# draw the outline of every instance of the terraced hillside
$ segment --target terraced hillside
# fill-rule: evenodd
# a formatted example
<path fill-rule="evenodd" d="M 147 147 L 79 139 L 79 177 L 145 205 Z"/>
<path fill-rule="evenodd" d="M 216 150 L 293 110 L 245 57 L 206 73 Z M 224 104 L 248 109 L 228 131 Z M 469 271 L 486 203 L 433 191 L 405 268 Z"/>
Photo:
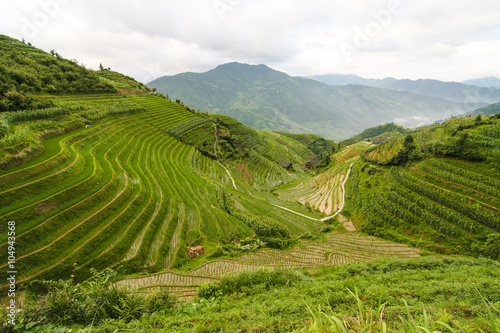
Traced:
<path fill-rule="evenodd" d="M 106 90 L 91 94 L 52 94 L 42 89 L 37 96 L 38 108 L 0 113 L 0 220 L 15 223 L 15 245 L 7 237 L 8 222 L 0 224 L 0 251 L 7 253 L 15 247 L 17 283 L 23 287 L 38 279 L 88 279 L 92 267 L 100 271 L 112 266 L 122 278 L 119 284 L 143 293 L 165 288 L 183 297 L 191 297 L 200 283 L 216 280 L 226 273 L 259 269 L 318 267 L 387 258 L 406 258 L 420 255 L 423 251 L 344 230 L 335 222 L 326 228 L 323 217 L 334 215 L 341 211 L 370 234 L 439 252 L 484 255 L 498 260 L 500 228 L 499 120 L 489 117 L 454 120 L 373 148 L 367 143 L 358 143 L 331 155 L 340 145 L 315 135 L 256 131 L 227 116 L 202 113 L 149 91 L 132 79 L 111 71 L 103 73 L 86 73 L 90 77 L 100 77 Z M 334 166 L 312 178 L 318 169 L 308 170 L 305 163 L 313 159 L 321 159 Z M 207 252 L 197 258 L 188 257 L 188 247 L 203 245 Z M 2 260 L 0 266 L 0 288 L 6 289 L 7 262 Z"/>
<path fill-rule="evenodd" d="M 326 171 L 302 182 L 295 186 L 285 186 L 274 192 L 281 198 L 285 200 L 297 202 L 314 210 L 322 213 L 327 216 L 329 216 L 341 210 L 344 204 L 344 184 L 346 181 L 351 167 L 362 151 L 360 148 L 365 148 L 366 144 L 362 143 L 350 146 L 340 152 L 334 154 L 331 158 L 334 162 L 333 166 Z"/>
<path fill-rule="evenodd" d="M 255 233 L 247 224 L 220 208 L 220 195 L 209 178 L 200 176 L 203 172 L 197 167 L 217 175 L 224 175 L 224 171 L 215 160 L 202 155 L 193 147 L 165 133 L 171 128 L 196 121 L 201 117 L 173 102 L 152 96 L 97 95 L 84 97 L 54 97 L 56 108 L 2 114 L 3 120 L 8 124 L 10 133 L 0 140 L 1 147 L 7 154 L 6 161 L 14 159 L 16 154 L 28 157 L 33 147 L 44 154 L 15 168 L 6 167 L 0 174 L 0 219 L 16 221 L 17 265 L 20 282 L 42 277 L 58 278 L 72 275 L 84 279 L 89 267 L 102 268 L 119 265 L 124 270 L 146 268 L 154 271 L 173 267 L 187 260 L 186 245 L 204 242 L 215 243 L 236 237 L 247 237 Z M 279 221 L 293 233 L 298 234 L 317 228 L 318 223 L 273 207 L 265 200 L 256 201 L 253 196 L 243 194 L 237 203 L 250 216 L 266 210 L 265 219 Z M 5 236 L 0 245 L 6 252 L 8 244 Z M 6 235 L 6 223 L 0 227 L 2 235 Z M 41 142 L 46 134 L 56 136 Z M 0 267 L 6 273 L 6 261 Z"/>
<path fill-rule="evenodd" d="M 168 133 L 182 141 L 194 145 L 203 154 L 214 159 L 216 154 L 214 150 L 215 141 L 217 137 L 217 157 L 228 164 L 233 165 L 237 173 L 250 185 L 255 189 L 264 190 L 272 189 L 278 185 L 299 179 L 303 179 L 307 177 L 305 165 L 306 161 L 318 156 L 309 147 L 298 141 L 281 134 L 267 131 L 257 131 L 232 118 L 221 115 L 207 115 L 201 114 L 201 116 L 185 122 L 171 128 Z M 280 162 L 292 163 L 292 168 L 288 170 L 279 165 Z"/>
<path fill-rule="evenodd" d="M 500 168 L 499 160 L 500 119 L 491 117 L 471 117 L 452 119 L 441 125 L 434 126 L 393 142 L 385 143 L 366 153 L 364 160 L 353 167 L 352 177 L 346 187 L 350 201 L 348 209 L 353 212 L 361 211 L 365 217 L 363 221 L 363 230 L 371 234 L 426 248 L 443 253 L 458 253 L 472 255 L 482 255 L 495 259 L 499 259 L 500 221 Z M 387 163 L 396 166 L 386 167 Z"/>
<path fill-rule="evenodd" d="M 99 270 L 112 266 L 122 274 L 162 271 L 166 273 L 152 275 L 142 286 L 145 293 L 154 290 L 161 284 L 181 295 L 192 296 L 198 284 L 230 272 L 259 267 L 302 267 L 345 263 L 379 257 L 377 250 L 373 254 L 349 251 L 338 237 L 329 236 L 322 242 L 304 241 L 291 252 L 268 249 L 245 255 L 238 259 L 225 259 L 210 261 L 183 275 L 170 270 L 189 264 L 186 247 L 202 243 L 210 248 L 235 238 L 261 236 L 259 229 L 272 230 L 274 224 L 292 235 L 299 235 L 322 228 L 322 223 L 303 207 L 292 202 L 284 202 L 265 191 L 257 191 L 251 186 L 263 182 L 268 187 L 271 175 L 282 182 L 284 173 L 291 175 L 289 179 L 307 177 L 302 162 L 311 152 L 297 141 L 276 133 L 251 131 L 227 118 L 218 121 L 187 109 L 181 105 L 152 95 L 100 95 L 52 97 L 55 108 L 2 114 L 3 121 L 8 125 L 10 133 L 0 140 L 1 149 L 6 152 L 4 170 L 0 174 L 0 218 L 16 222 L 16 267 L 19 272 L 18 281 L 22 284 L 36 279 L 73 277 L 77 280 L 86 279 L 92 266 Z M 238 164 L 227 164 L 228 173 L 215 159 L 183 138 L 206 125 L 220 129 L 220 139 L 239 130 L 239 137 L 253 136 L 263 143 L 241 161 L 255 156 L 273 166 L 252 168 L 255 179 L 252 185 L 238 173 Z M 284 171 L 275 161 L 284 158 L 295 158 L 295 171 Z M 11 168 L 9 162 L 20 152 L 17 162 L 25 158 L 25 163 Z M 353 151 L 343 151 L 339 158 L 352 159 Z M 170 134 L 182 128 L 187 128 L 178 139 Z M 0 247 L 6 252 L 9 245 L 6 238 L 2 238 Z M 13 140 L 22 128 L 27 130 L 26 136 Z M 229 150 L 216 144 L 214 148 L 223 154 Z M 360 236 L 344 235 L 344 242 Z M 400 252 L 400 257 L 405 257 L 416 251 Z M 29 150 L 33 150 L 39 154 L 31 160 Z M 235 179 L 237 190 L 231 184 L 230 174 Z M 1 262 L 0 269 L 7 271 L 6 262 Z M 2 225 L 2 235 L 6 234 L 6 225 Z M 279 243 L 280 239 L 268 238 Z"/>
<path fill-rule="evenodd" d="M 150 293 L 162 289 L 167 290 L 183 298 L 190 298 L 194 295 L 199 284 L 215 280 L 228 273 L 237 273 L 243 271 L 253 271 L 261 269 L 282 269 L 341 265 L 384 258 L 406 258 L 419 257 L 423 251 L 402 245 L 355 233 L 341 232 L 336 232 L 327 235 L 318 240 L 302 240 L 297 246 L 290 250 L 284 251 L 273 249 L 262 249 L 256 252 L 244 254 L 236 258 L 209 261 L 198 267 L 184 274 L 175 273 L 170 271 L 147 276 L 127 278 L 120 281 L 116 284 L 137 292 Z"/>

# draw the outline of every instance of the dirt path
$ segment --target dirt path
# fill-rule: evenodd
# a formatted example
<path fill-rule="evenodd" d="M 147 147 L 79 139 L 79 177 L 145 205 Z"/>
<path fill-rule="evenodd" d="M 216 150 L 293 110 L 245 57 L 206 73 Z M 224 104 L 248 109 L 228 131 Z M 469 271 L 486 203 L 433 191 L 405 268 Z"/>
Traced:
<path fill-rule="evenodd" d="M 342 191 L 342 199 L 340 205 L 338 209 L 333 215 L 326 217 L 322 219 L 318 219 L 310 217 L 292 210 L 275 204 L 272 204 L 272 205 L 291 212 L 306 218 L 317 221 L 324 222 L 328 220 L 332 219 L 343 210 L 345 199 L 345 183 L 347 182 L 350 172 L 355 161 L 350 165 L 350 166 L 346 176 L 341 185 Z"/>
<path fill-rule="evenodd" d="M 234 188 L 237 190 L 237 186 L 236 186 L 235 182 L 228 169 L 222 164 L 221 163 L 218 158 L 216 146 L 217 145 L 218 137 L 217 127 L 216 126 L 214 122 L 215 136 L 214 151 L 216 158 L 218 164 L 225 169 L 231 180 Z"/>
<path fill-rule="evenodd" d="M 353 222 L 348 220 L 346 217 L 341 214 L 339 214 L 338 221 L 343 224 L 344 228 L 348 231 L 355 231 L 357 230 L 356 227 Z"/>

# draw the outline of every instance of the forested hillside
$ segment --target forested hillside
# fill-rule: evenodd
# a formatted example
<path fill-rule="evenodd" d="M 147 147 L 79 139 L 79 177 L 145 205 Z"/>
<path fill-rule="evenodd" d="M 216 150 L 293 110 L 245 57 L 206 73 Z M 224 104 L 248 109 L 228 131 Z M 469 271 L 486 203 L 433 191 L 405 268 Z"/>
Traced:
<path fill-rule="evenodd" d="M 0 34 L 0 48 L 2 55 L 0 59 L 0 111 L 48 107 L 54 105 L 49 101 L 38 96 L 39 93 L 53 94 L 68 93 L 106 93 L 117 92 L 111 84 L 102 81 L 96 73 L 80 65 L 75 61 L 66 60 L 54 50 L 49 54 L 32 46 Z"/>
<path fill-rule="evenodd" d="M 173 76 L 165 76 L 148 83 L 149 87 L 154 88 L 173 99 L 179 99 L 192 107 L 212 113 L 228 115 L 253 128 L 296 133 L 314 133 L 330 139 L 340 140 L 350 137 L 370 127 L 376 126 L 382 123 L 393 122 L 406 127 L 414 127 L 427 124 L 450 115 L 461 114 L 487 104 L 470 104 L 451 101 L 437 97 L 420 95 L 408 92 L 365 86 L 331 86 L 315 80 L 293 77 L 263 65 L 251 65 L 236 63 L 227 63 L 205 73 L 184 73 Z"/>

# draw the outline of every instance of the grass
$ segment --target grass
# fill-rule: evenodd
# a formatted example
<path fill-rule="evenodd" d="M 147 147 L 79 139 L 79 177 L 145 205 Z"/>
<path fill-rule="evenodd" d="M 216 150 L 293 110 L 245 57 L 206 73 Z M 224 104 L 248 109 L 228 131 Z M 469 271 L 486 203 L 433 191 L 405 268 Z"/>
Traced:
<path fill-rule="evenodd" d="M 92 332 L 105 332 L 119 330 L 130 330 L 140 332 L 235 332 L 239 331 L 260 332 L 336 332 L 336 327 L 354 332 L 383 332 L 385 326 L 387 332 L 426 332 L 422 327 L 430 331 L 455 332 L 494 332 L 493 325 L 498 328 L 499 320 L 498 305 L 500 301 L 500 268 L 497 262 L 483 259 L 449 258 L 417 258 L 408 260 L 386 260 L 335 267 L 309 268 L 301 271 L 247 272 L 204 285 L 199 298 L 182 303 L 174 308 L 164 307 L 160 312 L 144 313 L 139 318 L 130 320 L 130 317 L 104 320 L 86 329 Z M 74 330 L 88 325 L 73 325 Z"/>

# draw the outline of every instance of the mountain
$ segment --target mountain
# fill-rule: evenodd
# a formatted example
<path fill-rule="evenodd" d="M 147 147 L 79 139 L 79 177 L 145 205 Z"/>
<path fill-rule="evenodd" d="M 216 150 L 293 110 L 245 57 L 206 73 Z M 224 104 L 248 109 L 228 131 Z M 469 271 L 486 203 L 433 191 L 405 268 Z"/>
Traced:
<path fill-rule="evenodd" d="M 394 134 L 398 135 L 402 135 L 407 133 L 410 131 L 396 124 L 390 123 L 385 124 L 374 127 L 367 129 L 351 138 L 353 140 L 359 141 L 368 139 L 372 139 L 383 135 L 386 137 Z"/>
<path fill-rule="evenodd" d="M 148 273 L 192 265 L 189 248 L 200 245 L 206 248 L 204 260 L 225 255 L 243 253 L 230 241 L 237 239 L 255 251 L 258 247 L 283 248 L 295 243 L 294 237 L 323 228 L 319 215 L 301 206 L 279 201 L 269 191 L 279 185 L 308 178 L 310 174 L 305 166 L 306 162 L 330 152 L 334 142 L 317 137 L 306 143 L 271 132 L 254 130 L 227 116 L 206 114 L 147 90 L 130 77 L 108 70 L 95 71 L 74 67 L 68 61 L 18 41 L 6 38 L 0 40 L 0 49 L 12 48 L 12 52 L 0 53 L 0 61 L 9 73 L 30 73 L 30 66 L 22 67 L 27 62 L 41 71 L 32 71 L 31 82 L 42 82 L 50 70 L 61 76 L 60 65 L 67 66 L 72 78 L 83 89 L 59 94 L 49 90 L 37 96 L 43 102 L 50 100 L 51 104 L 37 109 L 18 108 L 0 113 L 0 217 L 13 223 L 0 225 L 0 250 L 9 250 L 7 233 L 15 223 L 17 286 L 26 286 L 35 279 L 66 279 L 70 277 L 82 281 L 92 276 L 93 269 L 100 271 L 112 266 L 123 275 L 142 272 Z M 1 294 L 8 288 L 6 270 L 1 270 Z M 37 67 L 38 59 L 44 59 L 54 64 L 48 68 Z M 190 279 L 188 274 L 187 282 L 197 284 L 211 277 Z M 90 90 L 100 84 L 105 87 L 105 91 Z M 7 94 L 19 93 L 13 84 Z M 0 267 L 6 268 L 6 258 L 0 262 Z M 20 54 L 10 60 L 11 54 Z"/>
<path fill-rule="evenodd" d="M 396 133 L 402 136 L 377 146 L 362 141 L 344 147 L 314 134 L 293 134 L 253 129 L 228 116 L 208 114 L 149 90 L 132 78 L 109 70 L 60 69 L 67 61 L 17 41 L 12 48 L 23 55 L 10 59 L 11 52 L 0 53 L 0 63 L 6 63 L 7 80 L 29 73 L 30 81 L 11 83 L 3 97 L 11 110 L 0 113 L 0 218 L 0 251 L 5 254 L 0 261 L 0 303 L 6 304 L 0 315 L 10 319 L 0 322 L 0 332 L 107 331 L 121 330 L 182 332 L 205 331 L 312 331 L 338 321 L 342 331 L 352 330 L 365 317 L 367 326 L 405 328 L 419 326 L 435 329 L 467 327 L 471 331 L 494 331 L 498 325 L 496 306 L 500 299 L 495 283 L 500 280 L 500 151 L 500 117 L 451 118 L 444 123 L 409 132 L 389 123 L 363 132 L 360 137 Z M 79 90 L 59 94 L 43 85 L 54 74 L 78 83 Z M 29 71 L 39 56 L 59 59 L 46 71 Z M 384 94 L 388 90 L 362 86 L 361 92 L 373 99 L 373 90 Z M 245 73 L 259 78 L 274 75 L 264 66 L 261 73 Z M 34 104 L 10 104 L 21 96 Z M 40 91 L 25 91 L 35 83 L 41 81 Z M 0 48 L 12 46 L 12 40 L 0 40 Z M 321 159 L 322 168 L 313 167 L 311 161 Z M 464 257 L 454 259 L 446 254 L 458 254 Z M 401 318 L 402 305 L 408 315 Z M 444 312 L 447 324 L 441 323 Z"/>
<path fill-rule="evenodd" d="M 463 81 L 462 83 L 470 85 L 473 85 L 483 87 L 490 87 L 498 89 L 500 89 L 500 79 L 495 77 L 486 77 L 482 78 L 474 79 Z"/>
<path fill-rule="evenodd" d="M 328 74 L 324 75 L 320 75 L 309 77 L 312 79 L 331 85 L 346 85 L 350 84 L 361 85 L 366 85 L 370 86 L 374 84 L 372 83 L 378 80 L 374 79 L 368 79 L 361 77 L 357 75 L 351 74 L 343 75 L 345 74 Z"/>
<path fill-rule="evenodd" d="M 468 104 L 454 102 L 441 98 L 420 95 L 408 92 L 359 85 L 333 86 L 314 80 L 290 76 L 263 65 L 252 65 L 236 63 L 229 63 L 204 73 L 186 73 L 158 78 L 147 84 L 174 99 L 180 99 L 192 107 L 214 113 L 229 115 L 254 128 L 292 132 L 304 132 L 315 133 L 328 138 L 337 139 L 347 138 L 367 128 L 388 122 L 393 122 L 410 128 L 475 109 Z"/>
<path fill-rule="evenodd" d="M 341 85 L 356 84 L 409 92 L 427 96 L 431 96 L 443 98 L 451 101 L 471 104 L 471 108 L 483 106 L 485 102 L 486 104 L 500 102 L 500 89 L 496 89 L 487 82 L 497 83 L 491 77 L 489 81 L 480 79 L 468 81 L 462 83 L 454 82 L 445 82 L 437 80 L 425 79 L 414 80 L 404 79 L 400 80 L 390 77 L 382 79 L 367 79 L 354 75 L 329 74 L 325 75 L 313 76 L 312 78 L 331 85 Z M 474 82 L 481 83 L 485 85 L 474 85 Z"/>
<path fill-rule="evenodd" d="M 487 106 L 468 113 L 465 115 L 463 116 L 469 116 L 486 115 L 493 116 L 499 113 L 500 113 L 500 103 L 496 103 Z"/>

